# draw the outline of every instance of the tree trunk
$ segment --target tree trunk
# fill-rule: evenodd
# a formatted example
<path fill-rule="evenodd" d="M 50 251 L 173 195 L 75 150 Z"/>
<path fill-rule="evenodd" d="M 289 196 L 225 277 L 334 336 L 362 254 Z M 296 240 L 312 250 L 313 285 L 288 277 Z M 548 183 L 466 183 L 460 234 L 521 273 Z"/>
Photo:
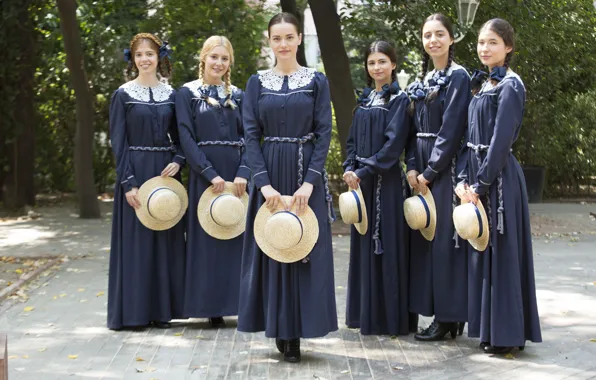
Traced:
<path fill-rule="evenodd" d="M 94 180 L 93 163 L 93 143 L 94 139 L 93 122 L 94 111 L 92 95 L 89 88 L 87 77 L 84 67 L 84 58 L 82 49 L 78 22 L 76 16 L 76 10 L 77 6 L 75 0 L 57 0 L 66 55 L 66 61 L 76 98 L 76 111 L 77 123 L 75 141 L 74 165 L 80 216 L 82 218 L 100 218 L 100 212 Z"/>
<path fill-rule="evenodd" d="M 20 51 L 18 64 L 13 79 L 5 78 L 11 83 L 5 83 L 14 93 L 7 99 L 13 99 L 11 108 L 12 118 L 5 114 L 2 129 L 2 145 L 5 149 L 3 158 L 8 167 L 8 171 L 2 175 L 2 181 L 1 185 L 4 190 L 1 198 L 6 208 L 13 211 L 19 210 L 28 205 L 33 206 L 35 202 L 34 173 L 35 155 L 35 136 L 36 112 L 34 102 L 35 92 L 34 77 L 37 59 L 36 44 L 36 33 L 32 15 L 29 9 L 35 1 L 29 0 L 17 3 L 18 9 L 15 16 L 16 20 L 16 29 L 9 32 L 6 38 L 11 39 Z M 8 133 L 10 137 L 3 136 Z"/>
<path fill-rule="evenodd" d="M 330 88 L 340 142 L 342 149 L 342 156 L 345 156 L 346 144 L 352 119 L 352 111 L 356 104 L 348 57 L 346 52 L 342 35 L 339 16 L 336 10 L 336 6 L 334 0 L 308 0 L 310 6 L 317 31 L 321 54 L 327 76 L 330 83 Z"/>
<path fill-rule="evenodd" d="M 280 0 L 280 4 L 283 12 L 287 12 L 293 14 L 298 20 L 301 27 L 302 34 L 304 31 L 304 9 L 298 9 L 298 7 L 295 0 Z M 297 55 L 297 59 L 298 63 L 302 66 L 307 66 L 304 45 L 304 33 L 303 35 L 303 39 L 301 44 L 298 49 Z"/>

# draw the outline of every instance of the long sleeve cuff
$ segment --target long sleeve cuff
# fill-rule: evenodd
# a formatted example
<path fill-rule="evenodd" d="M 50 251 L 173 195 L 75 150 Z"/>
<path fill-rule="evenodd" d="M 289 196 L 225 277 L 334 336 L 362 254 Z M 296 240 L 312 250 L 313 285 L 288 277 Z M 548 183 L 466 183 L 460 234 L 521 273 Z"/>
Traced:
<path fill-rule="evenodd" d="M 126 193 L 136 187 L 138 188 L 139 187 L 135 177 L 132 174 L 125 179 L 122 182 L 121 180 L 121 185 L 123 188 Z"/>
<path fill-rule="evenodd" d="M 322 173 L 314 169 L 310 168 L 309 168 L 306 174 L 305 178 L 305 182 L 310 182 L 308 183 L 314 184 L 317 179 L 322 177 Z"/>
<path fill-rule="evenodd" d="M 267 171 L 261 171 L 263 172 L 256 173 L 253 177 L 253 181 L 258 189 L 271 184 Z"/>
<path fill-rule="evenodd" d="M 215 170 L 212 166 L 209 166 L 201 171 L 200 174 L 206 179 L 210 182 L 216 177 L 218 176 L 217 172 Z"/>
<path fill-rule="evenodd" d="M 359 178 L 362 180 L 370 176 L 375 173 L 367 166 L 365 166 L 356 170 L 355 173 L 358 177 Z"/>
<path fill-rule="evenodd" d="M 488 191 L 490 187 L 490 185 L 487 185 L 480 182 L 478 182 L 471 187 L 473 187 L 475 192 L 480 195 L 485 195 Z"/>
<path fill-rule="evenodd" d="M 173 163 L 176 163 L 180 165 L 180 167 L 182 167 L 184 166 L 186 161 L 184 156 L 180 155 L 181 154 L 176 154 L 172 160 Z"/>
<path fill-rule="evenodd" d="M 250 179 L 251 171 L 249 167 L 244 165 L 240 165 L 237 171 L 236 176 L 236 177 L 240 177 L 245 179 L 248 180 Z"/>
<path fill-rule="evenodd" d="M 423 173 L 424 178 L 429 181 L 432 183 L 438 174 L 438 172 L 434 170 L 433 170 L 429 165 Z"/>
<path fill-rule="evenodd" d="M 414 157 L 412 158 L 411 158 L 407 161 L 406 166 L 407 171 L 415 170 L 417 169 L 416 160 Z M 426 179 L 426 176 L 425 177 Z"/>

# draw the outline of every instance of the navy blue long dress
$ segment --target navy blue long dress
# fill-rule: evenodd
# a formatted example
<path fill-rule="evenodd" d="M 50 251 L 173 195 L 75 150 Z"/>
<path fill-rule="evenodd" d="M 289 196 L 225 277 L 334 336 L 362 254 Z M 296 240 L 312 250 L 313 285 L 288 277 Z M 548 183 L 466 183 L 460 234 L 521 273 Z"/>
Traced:
<path fill-rule="evenodd" d="M 152 321 L 165 322 L 182 316 L 184 281 L 185 242 L 183 220 L 171 229 L 163 231 L 154 231 L 147 228 L 137 219 L 134 209 L 127 203 L 125 193 L 134 188 L 139 188 L 145 181 L 160 174 L 169 163 L 174 162 L 183 165 L 185 160 L 180 149 L 174 108 L 175 92 L 170 86 L 162 83 L 153 88 L 140 86 L 132 81 L 121 86 L 112 96 L 110 107 L 110 139 L 116 160 L 117 184 L 115 190 L 110 254 L 107 326 L 112 329 L 133 326 L 143 326 Z M 180 180 L 179 174 L 175 177 Z"/>
<path fill-rule="evenodd" d="M 185 317 L 216 317 L 236 315 L 238 310 L 240 270 L 243 240 L 243 235 L 229 240 L 220 240 L 212 237 L 203 230 L 197 218 L 197 205 L 202 194 L 211 184 L 212 179 L 218 176 L 232 183 L 236 177 L 249 178 L 250 173 L 242 147 L 243 132 L 240 105 L 242 92 L 234 86 L 231 87 L 232 93 L 228 95 L 224 86 L 212 86 L 202 85 L 202 81 L 195 80 L 184 85 L 178 92 L 176 98 L 176 112 L 182 149 L 191 168 L 189 178 L 189 207 L 187 218 L 186 277 L 184 312 Z M 225 105 L 217 107 L 210 105 L 207 101 L 208 96 Z M 229 97 L 237 105 L 234 109 L 225 103 Z"/>
<path fill-rule="evenodd" d="M 266 336 L 287 339 L 320 337 L 338 329 L 335 296 L 330 217 L 330 200 L 327 196 L 324 166 L 331 138 L 332 121 L 328 80 L 323 74 L 308 68 L 302 68 L 288 76 L 281 76 L 270 70 L 260 72 L 249 79 L 244 97 L 243 114 L 248 160 L 253 176 L 243 251 L 238 330 L 246 332 L 265 331 Z M 315 186 L 308 203 L 317 217 L 319 225 L 319 237 L 306 262 L 282 263 L 272 260 L 261 251 L 255 241 L 253 230 L 256 213 L 264 202 L 264 198 L 258 189 L 269 184 L 283 195 L 293 195 L 299 187 L 300 179 Z M 298 171 L 300 145 L 303 151 L 302 173 Z M 274 141 L 280 137 L 289 137 L 293 142 Z M 295 142 L 304 137 L 301 143 Z"/>
<path fill-rule="evenodd" d="M 460 149 L 467 122 L 467 113 L 471 95 L 470 88 L 470 78 L 465 68 L 453 63 L 447 70 L 432 70 L 426 77 L 423 83 L 417 82 L 409 86 L 409 94 L 415 105 L 415 110 L 413 120 L 416 127 L 417 135 L 415 154 L 408 158 L 408 170 L 416 170 L 432 183 L 429 186 L 435 201 L 437 222 L 434 240 L 430 242 L 423 238 L 419 231 L 411 231 L 410 284 L 410 311 L 426 316 L 434 316 L 438 322 L 462 322 L 467 320 L 467 264 L 466 245 L 455 234 L 452 218 L 453 209 L 459 202 L 454 190 L 456 185 L 456 154 Z M 436 91 L 436 97 L 429 99 L 427 95 Z"/>
<path fill-rule="evenodd" d="M 405 92 L 401 91 L 396 83 L 384 87 L 382 91 L 377 92 L 368 88 L 364 90 L 354 114 L 347 145 L 347 159 L 344 163 L 344 171 L 354 171 L 361 181 L 360 185 L 366 207 L 369 226 L 366 234 L 361 236 L 353 225 L 351 231 L 350 258 L 347 295 L 346 324 L 349 328 L 359 328 L 363 335 L 404 335 L 409 333 L 408 291 L 409 261 L 408 229 L 404 218 L 403 203 L 409 192 L 400 160 L 400 156 L 408 144 L 411 124 L 408 112 L 409 100 Z"/>
<path fill-rule="evenodd" d="M 511 151 L 512 145 L 517 138 L 521 127 L 526 95 L 524 85 L 519 76 L 510 70 L 505 74 L 505 68 L 498 68 L 493 77 L 501 79 L 495 86 L 488 80 L 478 94 L 473 97 L 470 104 L 468 118 L 467 143 L 461 158 L 463 171 L 459 177 L 476 189 L 487 211 L 491 228 L 489 246 L 484 252 L 478 252 L 469 245 L 468 280 L 469 297 L 468 304 L 468 334 L 492 345 L 509 347 L 524 346 L 526 341 L 541 342 L 542 338 L 537 307 L 529 210 L 525 180 L 521 167 Z"/>

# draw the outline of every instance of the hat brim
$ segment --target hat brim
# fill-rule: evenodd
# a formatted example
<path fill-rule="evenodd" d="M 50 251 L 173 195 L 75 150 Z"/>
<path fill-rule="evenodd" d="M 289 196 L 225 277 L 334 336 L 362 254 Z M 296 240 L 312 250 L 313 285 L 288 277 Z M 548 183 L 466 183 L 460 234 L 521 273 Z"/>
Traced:
<path fill-rule="evenodd" d="M 267 256 L 276 261 L 283 263 L 291 263 L 299 261 L 305 258 L 311 252 L 319 237 L 319 226 L 317 218 L 313 210 L 308 205 L 305 212 L 301 215 L 295 214 L 297 206 L 294 204 L 290 211 L 296 215 L 301 221 L 303 228 L 302 238 L 298 244 L 291 248 L 279 250 L 271 245 L 266 237 L 268 233 L 265 229 L 265 225 L 270 217 L 277 212 L 284 211 L 283 205 L 280 203 L 274 211 L 270 210 L 264 203 L 259 209 L 256 215 L 254 223 L 254 233 L 256 242 L 259 247 Z M 292 196 L 281 196 L 285 203 L 288 204 L 292 201 Z"/>
<path fill-rule="evenodd" d="M 426 194 L 419 193 L 426 201 L 429 208 L 430 214 L 430 222 L 428 228 L 423 228 L 419 230 L 421 234 L 426 240 L 430 241 L 434 240 L 435 235 L 436 231 L 436 206 L 434 198 L 432 192 L 429 188 Z M 415 190 L 414 194 L 415 196 L 419 194 Z"/>
<path fill-rule="evenodd" d="M 489 242 L 490 232 L 490 226 L 489 226 L 487 214 L 483 205 L 482 201 L 479 199 L 476 205 L 480 213 L 483 226 L 483 234 L 479 238 L 469 239 L 468 241 L 473 248 L 479 252 L 485 251 L 488 246 Z M 467 202 L 462 202 L 462 204 Z"/>
<path fill-rule="evenodd" d="M 184 215 L 188 207 L 188 196 L 185 188 L 179 181 L 171 177 L 166 177 L 156 176 L 144 182 L 138 190 L 137 197 L 141 205 L 141 207 L 135 210 L 138 219 L 144 226 L 152 230 L 159 231 L 170 229 L 180 221 Z M 172 190 L 180 199 L 181 203 L 181 207 L 177 216 L 168 221 L 163 221 L 153 218 L 150 214 L 147 208 L 147 201 L 152 191 L 158 187 L 166 187 Z"/>
<path fill-rule="evenodd" d="M 361 221 L 357 223 L 352 224 L 360 235 L 365 235 L 368 230 L 368 219 L 366 206 L 362 192 L 360 186 L 355 189 L 348 188 L 348 192 L 355 191 L 359 199 L 361 207 Z M 345 224 L 351 224 L 347 222 L 342 218 Z"/>
<path fill-rule="evenodd" d="M 223 194 L 229 194 L 235 196 L 234 192 L 236 187 L 232 182 L 225 182 L 224 189 L 222 193 L 217 193 L 213 192 L 213 185 L 212 185 L 204 191 L 199 200 L 197 208 L 197 215 L 200 225 L 207 234 L 219 240 L 229 240 L 239 236 L 245 231 L 246 225 L 246 215 L 248 207 L 249 198 L 246 192 L 239 198 L 244 206 L 244 214 L 242 218 L 242 222 L 230 227 L 222 226 L 216 223 L 211 216 L 210 210 L 212 202 L 219 196 Z"/>

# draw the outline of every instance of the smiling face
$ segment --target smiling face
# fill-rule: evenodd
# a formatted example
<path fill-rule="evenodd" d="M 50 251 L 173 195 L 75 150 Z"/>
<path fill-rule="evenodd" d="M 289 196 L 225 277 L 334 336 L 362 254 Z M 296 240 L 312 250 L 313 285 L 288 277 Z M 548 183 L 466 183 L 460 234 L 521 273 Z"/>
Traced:
<path fill-rule="evenodd" d="M 383 53 L 379 52 L 372 52 L 367 58 L 367 69 L 369 74 L 374 81 L 376 85 L 381 85 L 391 83 L 392 77 L 391 78 L 392 71 L 396 69 L 396 64 L 391 61 L 390 57 Z"/>
<path fill-rule="evenodd" d="M 302 35 L 298 33 L 297 29 L 292 23 L 282 22 L 271 26 L 269 30 L 269 46 L 273 51 L 277 60 L 280 61 L 285 61 L 296 60 L 296 55 L 298 47 L 301 43 Z"/>
<path fill-rule="evenodd" d="M 218 45 L 211 49 L 207 54 L 204 61 L 205 67 L 204 78 L 207 83 L 216 84 L 220 83 L 222 81 L 222 77 L 228 72 L 231 62 L 231 56 L 228 50 L 224 46 Z"/>
<path fill-rule="evenodd" d="M 431 58 L 435 59 L 443 57 L 449 54 L 449 48 L 454 42 L 447 29 L 439 20 L 430 20 L 424 24 L 422 35 L 423 45 L 426 52 Z"/>
<path fill-rule="evenodd" d="M 154 42 L 144 39 L 139 42 L 139 43 L 134 50 L 134 61 L 140 75 L 156 75 L 158 63 L 158 53 L 154 46 Z"/>
<path fill-rule="evenodd" d="M 477 52 L 481 62 L 491 70 L 495 67 L 503 66 L 508 53 L 512 52 L 512 47 L 506 45 L 502 38 L 488 27 L 484 27 L 479 33 L 477 47 Z"/>

